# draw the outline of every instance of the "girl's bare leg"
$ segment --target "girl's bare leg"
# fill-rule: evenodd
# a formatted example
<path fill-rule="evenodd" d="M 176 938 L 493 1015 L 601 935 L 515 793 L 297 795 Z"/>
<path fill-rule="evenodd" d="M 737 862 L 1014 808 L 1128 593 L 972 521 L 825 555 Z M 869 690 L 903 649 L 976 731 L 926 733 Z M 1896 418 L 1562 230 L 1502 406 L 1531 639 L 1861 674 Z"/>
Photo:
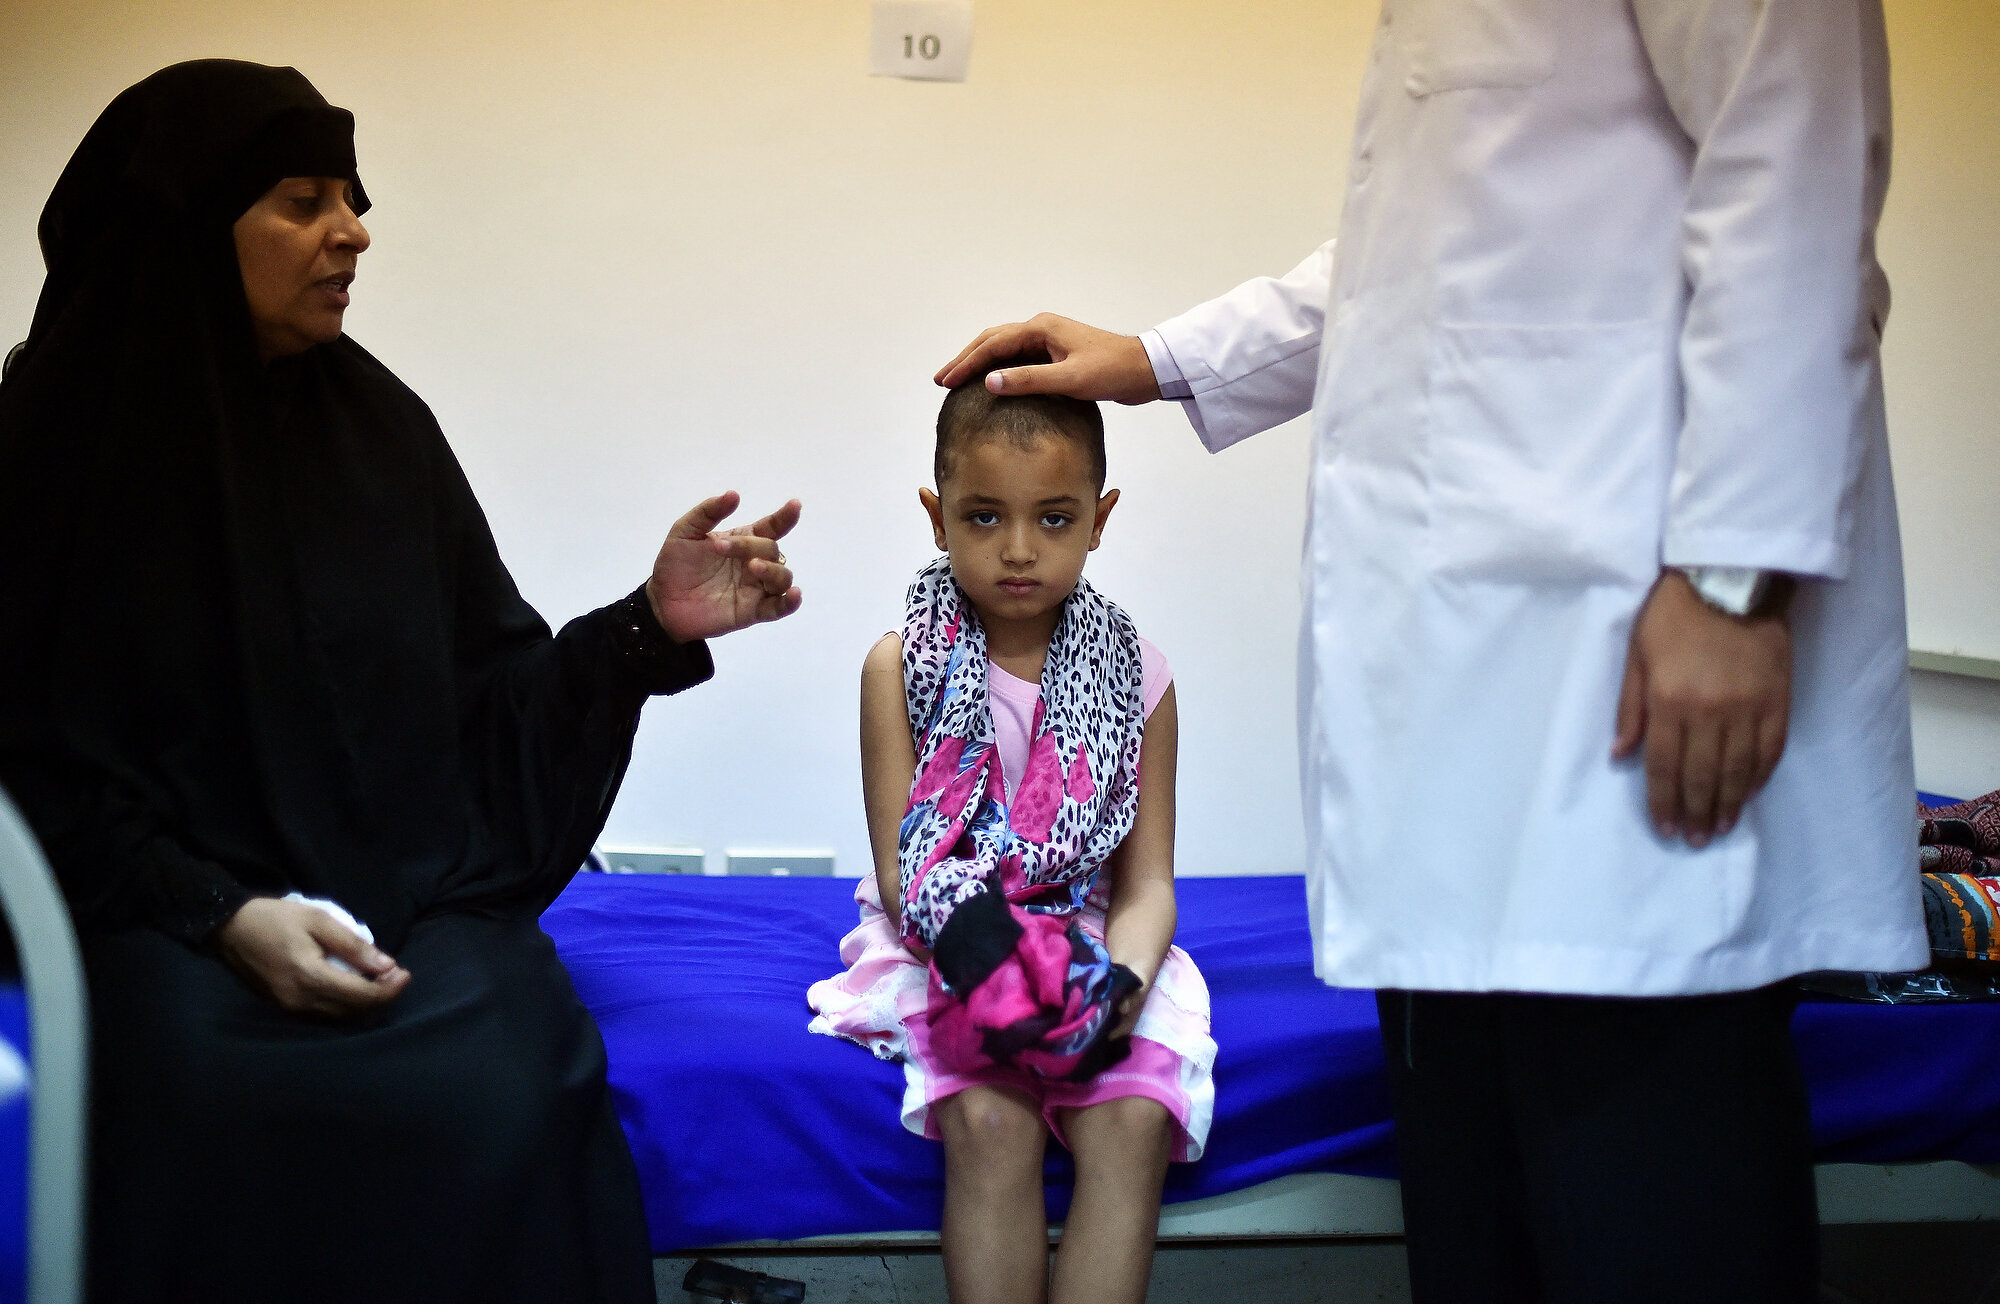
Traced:
<path fill-rule="evenodd" d="M 1063 1127 L 1075 1157 L 1077 1173 L 1074 1199 L 1055 1263 L 1052 1304 L 1143 1304 L 1152 1265 L 1163 1182 L 1169 1160 L 1172 1120 L 1164 1107 L 1152 1100 L 1132 1096 L 1062 1113 Z"/>
<path fill-rule="evenodd" d="M 1048 1228 L 1042 1178 L 1044 1150 L 1049 1133 L 1037 1107 L 1026 1095 L 1002 1087 L 972 1087 L 937 1105 L 946 1156 L 946 1193 L 942 1232 L 943 1262 L 951 1304 L 1041 1304 L 1045 1297 L 1048 1277 Z"/>

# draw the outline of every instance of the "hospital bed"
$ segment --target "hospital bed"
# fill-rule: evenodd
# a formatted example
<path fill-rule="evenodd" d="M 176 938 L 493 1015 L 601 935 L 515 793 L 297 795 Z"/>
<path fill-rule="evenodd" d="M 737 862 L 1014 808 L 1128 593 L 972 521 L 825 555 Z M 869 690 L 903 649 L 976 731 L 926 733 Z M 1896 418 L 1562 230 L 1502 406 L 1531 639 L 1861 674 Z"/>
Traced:
<path fill-rule="evenodd" d="M 855 922 L 851 880 L 582 874 L 543 919 L 608 1044 L 612 1092 L 638 1164 L 655 1251 L 808 1244 L 832 1250 L 935 1244 L 942 1199 L 941 1148 L 900 1128 L 901 1068 L 846 1042 L 807 1033 L 806 987 L 838 969 L 837 941 Z M 1200 963 L 1211 989 L 1217 1043 L 1217 1114 L 1204 1159 L 1169 1171 L 1161 1224 L 1163 1239 L 1391 1236 L 1400 1232 L 1390 1111 L 1371 993 L 1326 988 L 1311 975 L 1302 879 L 1291 876 L 1182 879 L 1179 940 Z M 2000 1219 L 2000 1003 L 1906 1006 L 1805 1002 L 1793 1026 L 1812 1096 L 1824 1222 Z M 1051 1218 L 1064 1216 L 1071 1170 L 1066 1152 L 1052 1145 L 1046 1171 Z"/>
<path fill-rule="evenodd" d="M 942 1199 L 941 1148 L 900 1128 L 901 1069 L 845 1042 L 807 1033 L 806 987 L 836 970 L 838 941 L 855 921 L 852 880 L 581 873 L 543 920 L 605 1036 L 615 1105 L 632 1144 L 656 1255 L 720 1248 L 885 1252 L 934 1245 Z M 1181 942 L 1198 960 L 1210 985 L 1218 1044 L 1218 1109 L 1205 1158 L 1170 1170 L 1161 1220 L 1162 1240 L 1208 1242 L 1384 1237 L 1401 1232 L 1389 1109 L 1371 993 L 1324 988 L 1310 973 L 1302 879 L 1294 877 L 1186 878 L 1179 885 Z M 1793 1027 L 1812 1095 L 1823 1220 L 1829 1223 L 2000 1220 L 2000 1003 L 1892 1006 L 1806 1002 Z M 33 1128 L 25 1092 L 0 1098 L 0 1302 L 23 1298 L 25 1256 L 43 1278 L 35 1299 L 75 1297 L 82 1021 L 78 1008 L 40 1023 L 69 1037 L 29 1040 L 30 1012 L 68 989 L 51 982 L 38 994 L 0 982 L 0 1038 L 39 1068 Z M 1066 1153 L 1052 1145 L 1046 1171 L 1051 1217 L 1065 1214 L 1071 1170 Z M 22 1218 L 31 1130 L 37 1155 L 39 1218 Z M 79 990 L 72 945 L 58 973 Z M 16 822 L 14 843 L 0 852 L 33 850 Z M 26 1257 L 28 1221 L 37 1221 L 35 1255 Z"/>

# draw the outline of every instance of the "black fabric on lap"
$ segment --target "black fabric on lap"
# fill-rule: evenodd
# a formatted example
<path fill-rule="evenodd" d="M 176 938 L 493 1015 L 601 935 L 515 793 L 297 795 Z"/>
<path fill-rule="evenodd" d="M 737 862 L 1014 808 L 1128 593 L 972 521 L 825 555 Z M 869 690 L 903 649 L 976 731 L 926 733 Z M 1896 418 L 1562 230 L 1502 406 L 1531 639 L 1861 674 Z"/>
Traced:
<path fill-rule="evenodd" d="M 950 992 L 961 996 L 978 986 L 1012 953 L 1024 933 L 1012 916 L 1005 895 L 988 886 L 959 904 L 940 931 L 932 956 L 938 972 Z"/>
<path fill-rule="evenodd" d="M 533 920 L 450 914 L 417 923 L 398 955 L 414 977 L 382 1017 L 350 1026 L 289 1017 L 213 960 L 146 928 L 87 940 L 95 1051 L 93 1227 L 91 1298 L 109 1304 L 315 1304 L 366 1300 L 525 1304 L 653 1300 L 650 1260 L 635 1171 L 604 1086 L 604 1047 L 547 938 Z"/>

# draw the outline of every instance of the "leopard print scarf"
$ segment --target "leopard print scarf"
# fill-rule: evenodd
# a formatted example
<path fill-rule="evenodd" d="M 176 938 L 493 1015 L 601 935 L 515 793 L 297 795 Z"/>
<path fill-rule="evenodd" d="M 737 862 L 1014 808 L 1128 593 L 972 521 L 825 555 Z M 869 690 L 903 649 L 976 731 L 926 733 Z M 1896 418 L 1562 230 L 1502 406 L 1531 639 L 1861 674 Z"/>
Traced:
<path fill-rule="evenodd" d="M 954 909 L 990 882 L 1012 903 L 1043 914 L 1073 915 L 1089 897 L 1100 867 L 1129 832 L 1136 813 L 1144 713 L 1140 645 L 1130 616 L 1081 580 L 1066 601 L 1046 655 L 1029 759 L 1009 808 L 988 698 L 985 632 L 953 576 L 947 555 L 921 569 L 907 591 L 902 637 L 907 707 L 917 750 L 916 774 L 899 837 L 904 936 L 931 947 Z"/>

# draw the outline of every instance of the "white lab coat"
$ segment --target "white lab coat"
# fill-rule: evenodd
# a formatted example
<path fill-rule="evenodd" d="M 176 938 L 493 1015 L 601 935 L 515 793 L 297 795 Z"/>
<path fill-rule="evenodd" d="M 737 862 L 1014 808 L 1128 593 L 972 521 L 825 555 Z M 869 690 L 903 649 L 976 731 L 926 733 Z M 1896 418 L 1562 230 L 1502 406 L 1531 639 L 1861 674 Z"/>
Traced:
<path fill-rule="evenodd" d="M 1877 341 L 1888 298 L 1872 245 L 1889 166 L 1886 57 L 1879 0 L 1387 0 L 1364 87 L 1340 237 L 1281 279 L 1256 280 L 1157 328 L 1187 383 L 1197 430 L 1214 451 L 1311 409 L 1314 430 L 1299 704 L 1316 970 L 1334 985 L 1640 995 L 1742 990 L 1815 968 L 1910 969 L 1927 963 L 1917 884 L 1901 559 L 1882 409 Z M 1650 830 L 1642 766 L 1609 757 L 1631 621 L 1664 564 L 1756 566 L 1807 576 L 1791 609 L 1797 655 L 1790 740 L 1783 762 L 1731 834 L 1698 852 Z"/>

